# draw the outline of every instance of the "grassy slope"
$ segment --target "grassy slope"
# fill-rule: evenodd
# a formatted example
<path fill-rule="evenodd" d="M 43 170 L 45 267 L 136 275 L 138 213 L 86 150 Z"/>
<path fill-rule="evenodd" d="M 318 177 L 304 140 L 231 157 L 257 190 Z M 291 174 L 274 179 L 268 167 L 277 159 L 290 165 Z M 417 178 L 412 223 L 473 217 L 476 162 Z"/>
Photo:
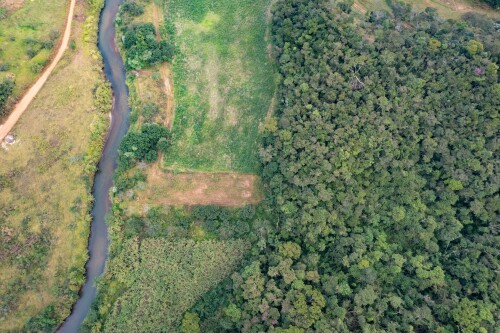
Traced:
<path fill-rule="evenodd" d="M 7 150 L 0 150 L 0 179 L 4 180 L 0 187 L 0 228 L 3 239 L 10 233 L 10 241 L 3 244 L 4 257 L 0 258 L 0 307 L 3 313 L 0 317 L 0 331 L 20 328 L 27 318 L 34 315 L 47 305 L 55 304 L 58 316 L 62 318 L 68 314 L 73 300 L 83 280 L 83 272 L 87 254 L 86 250 L 89 222 L 88 212 L 90 205 L 89 183 L 84 176 L 84 168 L 90 163 L 87 152 L 91 143 L 91 131 L 97 134 L 92 144 L 99 146 L 107 121 L 107 116 L 94 110 L 92 89 L 102 78 L 100 62 L 95 45 L 83 42 L 83 22 L 74 21 L 73 36 L 77 42 L 77 50 L 67 52 L 44 87 L 13 130 L 18 142 Z M 86 14 L 80 2 L 74 12 L 80 16 Z"/>
<path fill-rule="evenodd" d="M 165 158 L 165 167 L 176 170 L 227 171 L 255 172 L 258 168 L 257 149 L 259 141 L 258 124 L 265 117 L 274 91 L 273 75 L 273 66 L 266 53 L 267 44 L 264 38 L 266 27 L 266 10 L 270 0 L 242 1 L 223 0 L 214 2 L 206 0 L 166 0 L 166 18 L 168 29 L 176 31 L 175 38 L 180 51 L 173 64 L 175 91 L 174 147 Z"/>
<path fill-rule="evenodd" d="M 26 1 L 23 7 L 15 11 L 5 19 L 0 21 L 0 65 L 7 63 L 10 68 L 4 72 L 0 72 L 0 80 L 7 76 L 15 75 L 16 85 L 13 98 L 17 98 L 35 79 L 40 73 L 32 71 L 32 65 L 38 63 L 43 64 L 48 60 L 51 55 L 51 50 L 43 49 L 34 57 L 30 59 L 26 52 L 31 46 L 26 43 L 26 39 L 33 39 L 39 41 L 49 40 L 52 31 L 59 32 L 60 37 L 63 31 L 67 12 L 67 6 L 69 2 L 65 0 L 46 0 L 42 1 Z M 33 48 L 38 49 L 39 45 Z"/>

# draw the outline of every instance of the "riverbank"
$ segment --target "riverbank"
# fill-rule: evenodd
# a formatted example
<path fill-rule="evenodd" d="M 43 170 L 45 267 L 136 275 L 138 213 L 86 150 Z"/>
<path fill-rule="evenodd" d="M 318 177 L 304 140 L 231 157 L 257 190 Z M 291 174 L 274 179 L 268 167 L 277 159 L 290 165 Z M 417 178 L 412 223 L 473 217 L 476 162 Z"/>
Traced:
<path fill-rule="evenodd" d="M 102 107 L 107 103 L 96 104 L 94 93 L 96 87 L 105 87 L 101 59 L 96 46 L 98 15 L 96 8 L 98 1 L 82 3 L 77 2 L 72 32 L 70 39 L 75 41 L 75 47 L 67 50 L 42 89 L 13 129 L 15 144 L 4 146 L 0 155 L 0 230 L 4 241 L 0 246 L 0 294 L 2 315 L 0 321 L 0 331 L 25 330 L 31 331 L 52 330 L 68 315 L 81 287 L 85 280 L 84 272 L 90 223 L 91 191 L 93 177 L 103 145 L 103 141 L 109 121 L 109 108 Z"/>

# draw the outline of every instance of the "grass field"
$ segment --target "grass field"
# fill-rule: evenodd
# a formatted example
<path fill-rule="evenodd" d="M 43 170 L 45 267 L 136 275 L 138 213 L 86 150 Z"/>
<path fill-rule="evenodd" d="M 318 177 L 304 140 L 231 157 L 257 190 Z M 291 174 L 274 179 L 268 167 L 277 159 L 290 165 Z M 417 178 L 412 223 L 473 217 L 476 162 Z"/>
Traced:
<path fill-rule="evenodd" d="M 258 177 L 246 173 L 226 171 L 227 166 L 221 166 L 220 161 L 217 155 L 207 155 L 208 162 L 213 164 L 217 171 L 204 172 L 199 169 L 176 168 L 175 172 L 171 172 L 172 165 L 163 161 L 147 166 L 143 165 L 131 171 L 131 175 L 138 171 L 147 174 L 147 182 L 139 184 L 131 190 L 135 194 L 123 199 L 130 213 L 143 211 L 145 207 L 151 207 L 155 205 L 185 205 L 189 206 L 200 205 L 242 206 L 261 201 L 263 196 L 259 186 Z M 180 127 L 179 116 L 174 117 L 174 109 L 182 108 L 183 104 L 174 98 L 174 93 L 182 82 L 173 81 L 171 64 L 165 63 L 134 72 L 129 76 L 130 98 L 132 109 L 132 129 L 139 129 L 144 123 L 155 122 L 173 129 L 176 134 L 188 129 Z M 168 38 L 162 12 L 162 6 L 157 2 L 150 2 L 138 1 L 144 8 L 144 13 L 133 19 L 133 23 L 153 23 L 157 29 L 157 38 Z M 250 138 L 240 133 L 232 138 L 233 147 L 241 147 L 246 146 L 253 151 L 248 151 L 247 156 L 256 155 L 257 147 L 248 142 Z M 255 122 L 246 124 L 254 130 L 258 127 L 259 118 L 249 114 L 237 115 L 249 122 L 252 118 Z M 185 156 L 170 156 L 179 152 L 178 141 L 174 140 L 174 147 L 165 159 L 178 161 Z M 214 144 L 211 137 L 203 137 L 199 143 L 200 149 L 207 147 L 217 148 Z M 262 102 L 265 107 L 264 112 L 257 110 L 260 117 L 269 110 L 269 96 L 274 91 L 270 90 Z M 205 90 L 200 90 L 200 98 L 210 99 L 209 92 Z M 191 58 L 197 56 L 203 49 L 192 50 Z M 224 139 L 223 132 L 216 133 L 218 141 Z M 260 50 L 261 55 L 265 57 L 267 46 Z M 264 40 L 265 28 L 263 33 L 258 40 Z M 254 132 L 252 140 L 259 140 Z M 185 102 L 190 97 L 183 96 Z M 230 62 L 235 60 L 228 56 Z M 248 81 L 253 84 L 249 76 Z M 220 88 L 217 83 L 216 89 Z M 224 120 L 222 115 L 219 119 Z"/>
<path fill-rule="evenodd" d="M 12 97 L 11 103 L 27 89 L 40 73 L 49 60 L 52 50 L 56 47 L 64 28 L 69 1 L 63 0 L 47 0 L 41 1 L 35 1 L 15 2 L 9 1 L 5 5 L 7 9 L 18 8 L 14 10 L 8 10 L 6 18 L 0 20 L 0 82 L 6 77 L 15 76 L 16 86 Z"/>
<path fill-rule="evenodd" d="M 174 144 L 169 154 L 164 157 L 164 168 L 180 171 L 188 170 L 207 171 L 236 171 L 252 173 L 258 169 L 257 151 L 259 142 L 258 127 L 259 123 L 266 115 L 274 91 L 273 72 L 273 63 L 268 57 L 265 36 L 268 25 L 266 14 L 270 0 L 242 1 L 223 0 L 214 2 L 206 0 L 167 0 L 165 5 L 167 31 L 175 32 L 174 38 L 179 50 L 172 67 L 175 87 L 175 117 L 173 130 Z"/>
<path fill-rule="evenodd" d="M 49 330 L 69 313 L 71 306 L 84 279 L 84 267 L 87 256 L 87 244 L 90 221 L 89 210 L 91 202 L 90 188 L 95 164 L 100 156 L 100 149 L 108 121 L 108 115 L 95 109 L 93 98 L 93 89 L 103 78 L 94 38 L 88 43 L 83 41 L 84 32 L 91 35 L 96 33 L 97 26 L 89 25 L 84 29 L 84 20 L 75 20 L 73 24 L 73 37 L 76 42 L 75 50 L 68 49 L 44 87 L 12 130 L 17 142 L 12 145 L 4 145 L 0 152 L 0 271 L 0 331 L 19 331 L 30 317 L 37 317 L 30 322 L 30 331 Z M 74 13 L 79 17 L 90 16 L 83 3 L 79 1 Z M 56 1 L 43 1 L 44 5 Z"/>

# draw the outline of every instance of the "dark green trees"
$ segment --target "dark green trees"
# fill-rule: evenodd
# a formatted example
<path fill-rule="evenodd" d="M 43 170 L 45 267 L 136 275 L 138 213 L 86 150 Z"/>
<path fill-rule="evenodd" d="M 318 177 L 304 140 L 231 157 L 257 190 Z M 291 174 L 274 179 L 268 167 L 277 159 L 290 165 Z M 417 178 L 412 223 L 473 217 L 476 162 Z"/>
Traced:
<path fill-rule="evenodd" d="M 280 104 L 275 126 L 263 125 L 264 146 L 261 150 L 264 177 L 269 185 L 278 216 L 275 230 L 259 241 L 259 254 L 252 263 L 233 277 L 233 301 L 221 310 L 226 331 L 258 332 L 484 332 L 497 330 L 500 295 L 498 291 L 500 243 L 498 223 L 500 214 L 499 177 L 500 87 L 494 47 L 484 48 L 484 36 L 466 29 L 464 24 L 441 20 L 431 8 L 414 16 L 407 5 L 392 3 L 393 15 L 367 15 L 367 22 L 351 13 L 348 2 L 334 9 L 328 1 L 287 0 L 276 3 L 274 17 L 274 35 L 282 84 L 279 93 Z"/>
<path fill-rule="evenodd" d="M 140 69 L 152 64 L 159 63 L 171 60 L 174 53 L 173 46 L 164 40 L 157 41 L 153 24 L 149 23 L 145 23 L 143 24 L 135 25 L 128 27 L 126 32 L 124 35 L 123 45 L 126 51 L 126 66 L 130 69 Z"/>
<path fill-rule="evenodd" d="M 11 95 L 15 85 L 14 81 L 10 79 L 4 79 L 0 85 L 0 117 L 3 116 L 6 111 L 5 109 L 9 96 Z"/>
<path fill-rule="evenodd" d="M 121 142 L 119 152 L 120 166 L 126 169 L 132 166 L 133 161 L 144 161 L 150 163 L 156 161 L 159 149 L 165 150 L 168 148 L 169 144 L 170 133 L 168 129 L 157 124 L 144 124 L 139 131 L 129 131 Z"/>

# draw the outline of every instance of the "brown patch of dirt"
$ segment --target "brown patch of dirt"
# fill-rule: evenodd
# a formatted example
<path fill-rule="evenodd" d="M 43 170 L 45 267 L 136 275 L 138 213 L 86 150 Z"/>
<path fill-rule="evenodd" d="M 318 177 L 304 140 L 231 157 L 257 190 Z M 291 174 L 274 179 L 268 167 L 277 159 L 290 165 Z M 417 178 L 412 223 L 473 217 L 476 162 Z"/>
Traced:
<path fill-rule="evenodd" d="M 175 112 L 174 103 L 174 94 L 173 87 L 174 87 L 173 83 L 172 72 L 171 74 L 170 64 L 164 63 L 160 69 L 161 76 L 164 84 L 164 91 L 167 97 L 165 109 L 166 111 L 166 115 L 165 119 L 164 124 L 167 128 L 171 129 L 173 125 L 174 119 L 174 110 Z"/>
<path fill-rule="evenodd" d="M 0 8 L 5 8 L 7 12 L 11 13 L 16 10 L 21 8 L 23 5 L 25 1 L 26 0 L 1 0 L 0 3 Z"/>
<path fill-rule="evenodd" d="M 362 14 L 366 14 L 367 10 L 365 7 L 357 2 L 354 2 L 353 6 L 354 10 Z"/>
<path fill-rule="evenodd" d="M 147 173 L 147 188 L 136 192 L 136 199 L 129 203 L 129 208 L 135 212 L 144 212 L 144 208 L 153 205 L 184 205 L 188 206 L 203 205 L 213 205 L 235 207 L 258 203 L 263 199 L 263 195 L 260 189 L 260 179 L 256 175 L 233 173 L 182 173 L 178 174 L 170 172 L 165 172 L 160 169 L 157 162 L 148 168 Z"/>
<path fill-rule="evenodd" d="M 161 38 L 159 27 L 161 18 L 160 19 L 160 15 L 158 5 L 154 4 L 153 7 L 153 17 L 154 21 L 153 23 L 155 28 L 156 34 L 156 39 L 159 41 Z"/>

